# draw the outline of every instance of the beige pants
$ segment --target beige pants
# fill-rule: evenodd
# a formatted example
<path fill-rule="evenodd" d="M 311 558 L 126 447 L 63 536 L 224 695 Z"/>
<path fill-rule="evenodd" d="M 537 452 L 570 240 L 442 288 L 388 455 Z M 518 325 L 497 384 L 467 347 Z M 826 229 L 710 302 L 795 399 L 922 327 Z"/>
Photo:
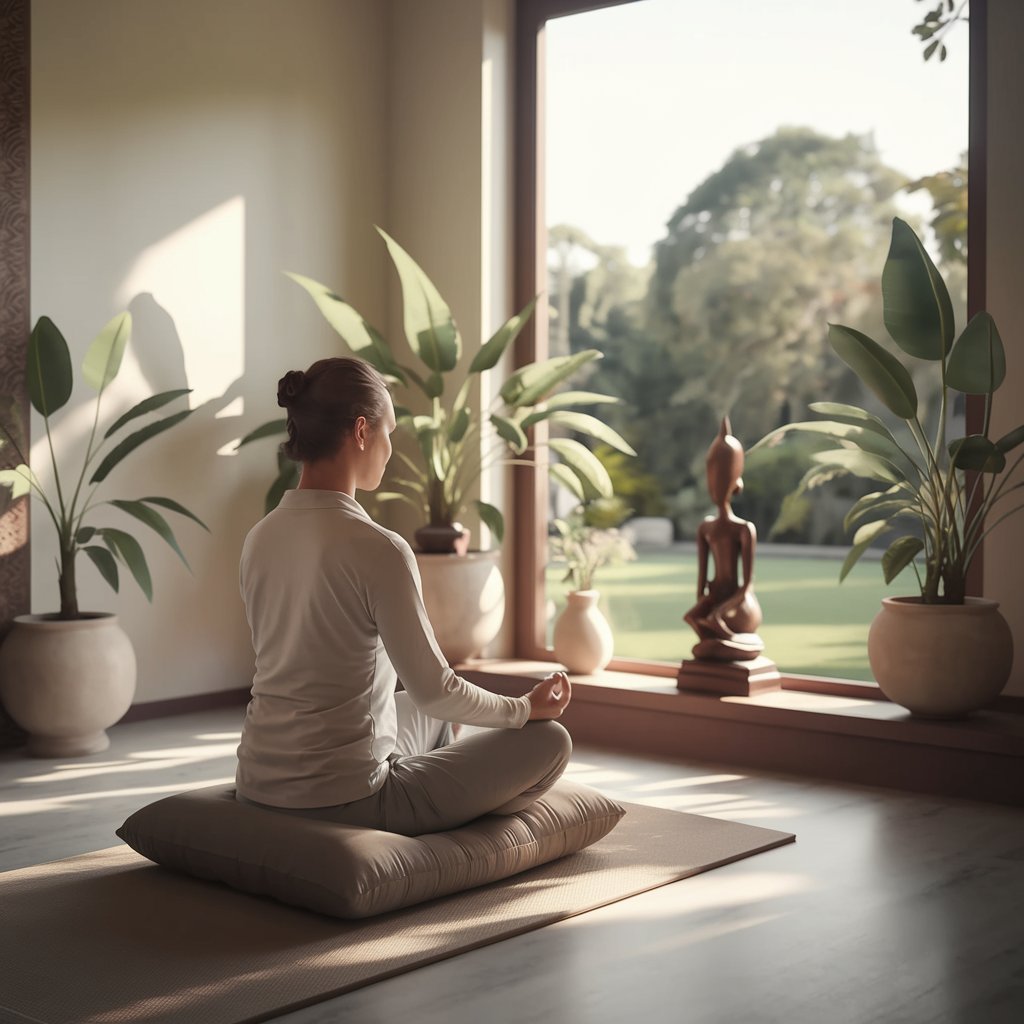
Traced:
<path fill-rule="evenodd" d="M 417 709 L 404 691 L 396 695 L 398 726 L 396 750 L 390 757 L 390 771 L 382 788 L 368 797 L 338 806 L 307 809 L 286 809 L 286 813 L 412 835 L 450 830 L 488 813 L 509 814 L 528 806 L 547 791 L 561 777 L 570 757 L 572 742 L 566 729 L 554 721 L 529 722 L 521 729 L 486 729 L 452 743 L 450 723 L 434 719 Z"/>

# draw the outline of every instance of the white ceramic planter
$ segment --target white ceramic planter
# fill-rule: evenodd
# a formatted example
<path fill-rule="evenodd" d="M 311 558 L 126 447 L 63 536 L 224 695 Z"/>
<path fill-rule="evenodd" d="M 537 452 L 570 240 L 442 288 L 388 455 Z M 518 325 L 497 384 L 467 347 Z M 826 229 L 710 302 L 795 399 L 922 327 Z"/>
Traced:
<path fill-rule="evenodd" d="M 989 705 L 999 694 L 1008 680 L 1013 660 L 1013 636 L 995 601 L 967 597 L 965 605 L 929 605 L 910 597 L 883 598 L 882 608 L 873 621 L 869 631 L 868 652 L 872 671 L 885 696 L 918 715 L 940 718 L 959 717 Z"/>
<path fill-rule="evenodd" d="M 451 665 L 476 656 L 497 636 L 504 618 L 505 604 L 505 588 L 499 565 L 500 551 L 475 551 L 464 555 L 415 553 L 422 582 L 425 607 L 439 645 Z"/>
<path fill-rule="evenodd" d="M 29 733 L 27 753 L 41 757 L 70 757 L 98 752 L 110 746 L 105 730 L 119 720 L 131 705 L 136 683 L 136 657 L 130 641 L 113 614 L 89 613 L 87 618 L 65 621 L 46 616 L 29 615 L 16 617 L 11 632 L 0 647 L 0 698 L 12 719 Z"/>
<path fill-rule="evenodd" d="M 589 674 L 601 670 L 610 662 L 613 651 L 613 635 L 609 624 L 598 606 L 599 590 L 571 591 L 567 596 L 567 604 L 555 623 L 553 633 L 553 646 L 555 657 L 570 672 L 576 674 Z"/>

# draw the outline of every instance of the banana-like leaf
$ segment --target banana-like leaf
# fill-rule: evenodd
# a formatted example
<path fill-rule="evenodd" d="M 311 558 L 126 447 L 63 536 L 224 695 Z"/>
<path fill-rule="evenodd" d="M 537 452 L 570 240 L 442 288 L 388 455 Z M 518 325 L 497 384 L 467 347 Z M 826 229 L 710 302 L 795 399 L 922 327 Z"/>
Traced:
<path fill-rule="evenodd" d="M 629 456 L 635 456 L 637 452 L 615 430 L 602 421 L 591 415 L 573 411 L 549 409 L 541 413 L 532 414 L 523 420 L 522 426 L 526 428 L 541 419 L 564 426 L 576 432 L 592 437 Z"/>
<path fill-rule="evenodd" d="M 119 591 L 119 575 L 116 560 L 107 548 L 96 545 L 81 548 L 91 560 L 105 580 L 115 593 Z"/>
<path fill-rule="evenodd" d="M 883 403 L 893 413 L 903 419 L 912 419 L 916 413 L 918 404 L 917 394 L 909 372 L 895 357 L 871 338 L 852 328 L 830 324 L 828 334 L 830 343 L 837 354 L 857 375 L 860 379 Z"/>
<path fill-rule="evenodd" d="M 521 426 L 514 420 L 491 413 L 490 421 L 501 438 L 511 447 L 515 454 L 522 454 L 528 446 L 528 439 Z"/>
<path fill-rule="evenodd" d="M 1004 346 L 993 319 L 988 312 L 979 312 L 969 322 L 955 343 L 949 357 L 946 370 L 946 384 L 963 393 L 981 395 L 992 394 L 1000 387 L 1005 377 L 1006 367 Z"/>
<path fill-rule="evenodd" d="M 891 583 L 914 559 L 924 547 L 923 541 L 919 537 L 907 535 L 893 541 L 883 555 L 881 561 L 884 579 L 887 584 Z"/>
<path fill-rule="evenodd" d="M 208 526 L 197 516 L 185 507 L 176 501 L 168 498 L 156 496 L 147 496 L 137 500 L 145 503 L 160 506 L 190 519 L 196 523 L 206 531 L 210 532 Z"/>
<path fill-rule="evenodd" d="M 767 435 L 764 441 L 773 436 L 780 436 L 790 432 L 799 432 L 824 435 L 855 445 L 862 450 L 898 464 L 905 461 L 905 456 L 890 435 L 867 429 L 858 425 L 832 420 L 814 420 L 786 424 Z M 763 442 L 758 442 L 756 448 Z"/>
<path fill-rule="evenodd" d="M 958 469 L 978 471 L 988 473 L 1000 473 L 1006 468 L 1006 456 L 995 443 L 983 435 L 970 435 L 951 442 L 948 449 L 954 467 Z"/>
<path fill-rule="evenodd" d="M 125 564 L 149 601 L 152 601 L 153 592 L 151 575 L 142 549 L 137 540 L 129 534 L 120 530 L 108 527 L 98 530 L 109 551 Z"/>
<path fill-rule="evenodd" d="M 504 539 L 504 518 L 499 509 L 489 503 L 478 500 L 474 504 L 481 520 L 489 529 L 499 543 Z"/>
<path fill-rule="evenodd" d="M 587 498 L 581 481 L 563 462 L 552 462 L 548 466 L 549 476 L 556 482 L 571 492 L 582 504 Z"/>
<path fill-rule="evenodd" d="M 889 530 L 889 524 L 886 519 L 866 524 L 860 527 L 854 537 L 853 544 L 845 559 L 840 571 L 840 583 L 844 580 L 856 563 L 876 538 L 880 536 Z"/>
<path fill-rule="evenodd" d="M 267 422 L 256 428 L 241 438 L 236 446 L 236 450 L 254 441 L 273 436 L 277 436 L 286 433 L 287 419 L 283 418 Z"/>
<path fill-rule="evenodd" d="M 109 452 L 91 478 L 90 483 L 100 483 L 118 463 L 146 441 L 180 422 L 191 414 L 192 410 L 186 409 L 162 420 L 152 423 L 130 435 Z"/>
<path fill-rule="evenodd" d="M 914 357 L 927 360 L 941 360 L 949 352 L 954 336 L 954 319 L 951 301 L 945 283 L 917 236 L 905 221 L 894 217 L 890 248 L 882 275 L 883 313 L 884 323 L 892 338 L 903 351 Z"/>
<path fill-rule="evenodd" d="M 457 443 L 463 439 L 469 426 L 471 419 L 468 408 L 463 407 L 457 411 L 451 420 L 448 431 L 449 440 L 454 443 Z"/>
<path fill-rule="evenodd" d="M 906 495 L 904 488 L 896 485 L 883 492 L 872 492 L 858 499 L 844 517 L 844 530 L 849 531 L 859 522 L 869 516 L 873 518 L 883 517 L 890 520 L 900 513 L 916 508 L 914 501 Z"/>
<path fill-rule="evenodd" d="M 144 502 L 119 499 L 110 500 L 110 504 L 137 519 L 155 531 L 175 552 L 186 566 L 190 568 L 188 561 L 177 540 L 169 524 L 161 514 Z"/>
<path fill-rule="evenodd" d="M 76 532 L 75 540 L 78 545 L 85 545 L 96 535 L 97 531 L 94 527 L 88 526 L 83 526 Z"/>
<path fill-rule="evenodd" d="M 383 237 L 400 279 L 403 297 L 404 327 L 410 346 L 428 368 L 436 373 L 449 371 L 455 368 L 461 354 L 461 338 L 450 309 L 431 280 L 406 251 L 389 235 L 378 226 L 378 233 Z"/>
<path fill-rule="evenodd" d="M 570 356 L 558 356 L 522 367 L 508 378 L 500 390 L 500 396 L 505 403 L 517 409 L 535 405 L 543 399 L 560 383 L 581 367 L 592 360 L 602 358 L 602 353 L 595 349 L 588 349 Z"/>
<path fill-rule="evenodd" d="M 511 317 L 480 349 L 470 364 L 469 374 L 484 372 L 494 367 L 507 349 L 509 344 L 517 337 L 533 313 L 538 298 L 534 298 L 519 312 Z"/>
<path fill-rule="evenodd" d="M 1024 442 L 1024 424 L 1009 432 L 997 441 L 996 446 L 999 450 L 1005 453 L 1010 451 L 1017 447 Z"/>
<path fill-rule="evenodd" d="M 612 482 L 605 467 L 589 449 L 575 439 L 561 438 L 552 438 L 547 442 L 549 448 L 557 454 L 562 461 L 578 478 L 588 499 L 595 497 L 612 497 L 614 492 Z"/>
<path fill-rule="evenodd" d="M 109 321 L 90 345 L 82 364 L 82 375 L 87 384 L 99 392 L 116 377 L 121 365 L 124 352 L 129 340 L 132 323 L 130 312 L 122 312 Z"/>
<path fill-rule="evenodd" d="M 120 417 L 108 428 L 104 435 L 104 439 L 109 438 L 130 421 L 162 407 L 180 397 L 191 393 L 192 389 L 185 388 L 181 389 L 174 389 L 151 396 L 139 402 Z"/>
<path fill-rule="evenodd" d="M 852 449 L 832 449 L 825 451 L 813 453 L 811 459 L 826 466 L 837 466 L 854 475 L 863 478 L 891 484 L 905 483 L 905 477 L 894 465 L 883 458 L 864 451 Z"/>
<path fill-rule="evenodd" d="M 842 403 L 826 402 L 816 402 L 809 405 L 809 409 L 814 412 L 838 421 L 849 423 L 880 434 L 895 441 L 894 437 L 886 424 L 878 417 L 858 407 Z"/>
<path fill-rule="evenodd" d="M 69 350 L 66 341 L 58 328 L 49 317 L 41 316 L 30 334 L 28 349 L 27 381 L 30 403 L 43 417 L 48 417 L 65 405 L 71 396 L 73 385 L 73 374 Z"/>
<path fill-rule="evenodd" d="M 0 470 L 0 486 L 10 488 L 9 500 L 13 501 L 31 492 L 33 477 L 30 469 L 27 465 L 23 464 L 15 468 Z"/>

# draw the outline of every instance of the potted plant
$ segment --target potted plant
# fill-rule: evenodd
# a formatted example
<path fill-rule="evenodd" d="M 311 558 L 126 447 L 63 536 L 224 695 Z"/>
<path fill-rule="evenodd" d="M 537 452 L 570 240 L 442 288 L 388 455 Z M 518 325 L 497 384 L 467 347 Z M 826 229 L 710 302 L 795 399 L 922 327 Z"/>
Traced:
<path fill-rule="evenodd" d="M 464 367 L 462 338 L 450 308 L 424 271 L 397 242 L 379 227 L 402 288 L 405 337 L 415 361 L 411 366 L 355 308 L 326 286 L 300 274 L 287 275 L 309 293 L 320 312 L 353 354 L 368 361 L 390 381 L 409 391 L 418 411 L 397 404 L 398 427 L 412 439 L 411 455 L 396 449 L 395 463 L 401 467 L 389 482 L 394 489 L 374 495 L 378 501 L 403 501 L 416 509 L 422 520 L 415 537 L 427 608 L 444 653 L 454 662 L 479 652 L 499 630 L 505 605 L 496 552 L 468 552 L 469 536 L 459 519 L 470 503 L 499 543 L 504 533 L 504 516 L 494 504 L 469 498 L 482 473 L 495 464 L 533 463 L 520 458 L 531 448 L 529 429 L 542 421 L 596 439 L 629 456 L 636 453 L 612 428 L 575 407 L 619 401 L 611 396 L 583 391 L 552 392 L 578 370 L 602 354 L 593 349 L 531 363 L 510 374 L 489 409 L 477 410 L 472 403 L 474 380 L 494 368 L 532 314 L 536 299 L 502 325 Z M 550 437 L 545 445 L 558 459 L 547 464 L 551 476 L 581 500 L 612 495 L 612 484 L 604 465 L 583 443 L 571 437 Z M 278 455 L 278 475 L 267 494 L 267 510 L 277 505 L 283 491 L 297 482 L 299 467 Z M 263 424 L 242 438 L 240 445 L 285 432 L 285 419 Z"/>
<path fill-rule="evenodd" d="M 0 422 L 1 441 L 12 446 L 21 464 L 0 472 L 0 481 L 13 501 L 30 493 L 40 502 L 57 532 L 60 608 L 56 613 L 18 616 L 0 651 L 0 697 L 13 720 L 28 732 L 28 753 L 39 756 L 72 756 L 96 752 L 110 745 L 105 729 L 118 720 L 130 705 L 135 687 L 135 657 L 130 641 L 113 614 L 80 610 L 77 586 L 77 555 L 84 552 L 112 590 L 119 590 L 120 567 L 127 569 L 149 601 L 152 597 L 152 579 L 143 549 L 133 535 L 115 526 L 92 524 L 93 513 L 108 505 L 146 525 L 167 542 L 187 566 L 187 561 L 163 511 L 175 512 L 207 527 L 185 507 L 166 497 L 99 500 L 96 489 L 123 460 L 148 440 L 184 420 L 192 410 L 183 409 L 125 434 L 124 428 L 189 393 L 189 389 L 176 389 L 149 396 L 121 415 L 100 435 L 100 407 L 105 390 L 117 375 L 131 332 L 131 316 L 125 311 L 112 319 L 89 346 L 81 367 L 82 379 L 98 393 L 83 460 L 70 475 L 61 476 L 50 419 L 69 401 L 74 387 L 69 345 L 53 321 L 43 315 L 36 324 L 29 339 L 27 377 L 30 402 L 43 419 L 52 472 L 52 491 L 44 487 L 29 465 L 21 428 L 12 416 Z"/>
<path fill-rule="evenodd" d="M 882 485 L 855 502 L 845 518 L 846 529 L 856 528 L 851 549 L 840 571 L 841 581 L 869 546 L 902 524 L 906 527 L 888 546 L 880 564 L 887 584 L 911 566 L 918 580 L 917 596 L 887 597 L 869 632 L 868 651 L 873 673 L 885 695 L 914 712 L 932 716 L 958 716 L 991 703 L 1004 686 L 1012 666 L 1012 637 L 995 601 L 965 595 L 968 570 L 988 533 L 1022 506 L 1012 504 L 1023 483 L 1011 482 L 1023 456 L 1009 457 L 1024 441 L 1024 425 L 994 440 L 990 435 L 992 400 L 1005 375 L 1004 349 L 993 318 L 986 312 L 976 314 L 957 337 L 948 289 L 910 225 L 896 218 L 882 280 L 884 323 L 893 341 L 907 357 L 933 365 L 939 382 L 938 423 L 928 432 L 912 375 L 906 365 L 888 348 L 849 326 L 829 325 L 829 343 L 894 418 L 891 424 L 862 408 L 830 402 L 815 403 L 809 408 L 827 419 L 787 424 L 765 436 L 754 448 L 775 443 L 792 430 L 827 436 L 837 446 L 816 453 L 800 487 L 811 488 L 848 473 Z M 984 396 L 982 432 L 953 437 L 951 422 L 956 393 Z"/>
<path fill-rule="evenodd" d="M 613 651 L 613 636 L 610 626 L 598 605 L 600 593 L 593 585 L 599 568 L 636 559 L 636 553 L 630 541 L 614 526 L 600 525 L 603 504 L 596 502 L 589 505 L 581 505 L 567 518 L 553 520 L 554 535 L 548 543 L 554 562 L 566 565 L 564 581 L 570 583 L 566 606 L 554 623 L 553 646 L 556 659 L 572 673 L 589 674 L 602 669 L 610 662 Z"/>

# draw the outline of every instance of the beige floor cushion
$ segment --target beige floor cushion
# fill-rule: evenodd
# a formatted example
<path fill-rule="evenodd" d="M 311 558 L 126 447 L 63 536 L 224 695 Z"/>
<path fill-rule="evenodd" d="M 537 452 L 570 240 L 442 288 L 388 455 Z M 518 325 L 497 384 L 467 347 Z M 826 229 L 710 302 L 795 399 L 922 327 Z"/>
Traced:
<path fill-rule="evenodd" d="M 136 852 L 161 865 L 252 893 L 341 918 L 363 918 L 495 881 L 585 848 L 610 832 L 625 813 L 624 808 L 587 786 L 562 780 L 539 801 L 514 815 L 484 817 L 452 831 L 413 837 L 287 815 L 236 801 L 233 787 L 221 786 L 179 793 L 148 805 L 131 815 L 115 833 Z"/>

